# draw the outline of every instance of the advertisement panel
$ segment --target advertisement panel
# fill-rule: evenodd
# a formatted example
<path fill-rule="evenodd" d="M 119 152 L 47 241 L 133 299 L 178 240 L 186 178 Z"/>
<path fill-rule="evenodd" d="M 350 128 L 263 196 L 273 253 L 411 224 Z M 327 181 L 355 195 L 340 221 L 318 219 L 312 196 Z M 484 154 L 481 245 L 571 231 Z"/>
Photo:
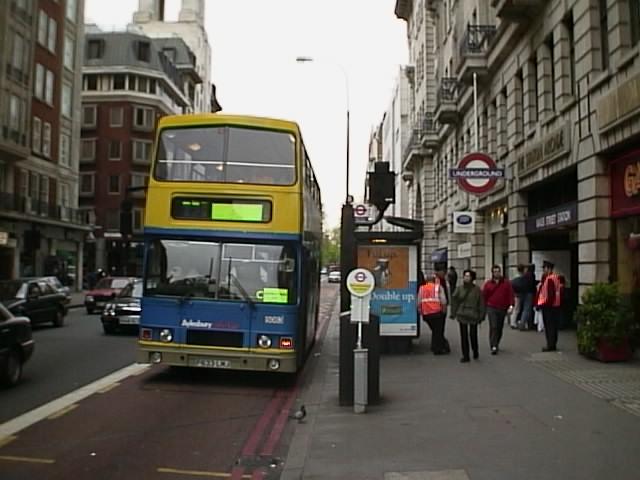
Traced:
<path fill-rule="evenodd" d="M 417 336 L 418 319 L 416 306 L 417 280 L 417 265 L 418 253 L 416 245 L 386 245 L 358 245 L 358 254 L 357 265 L 372 272 L 375 279 L 375 288 L 371 297 L 370 311 L 380 317 L 380 336 Z"/>

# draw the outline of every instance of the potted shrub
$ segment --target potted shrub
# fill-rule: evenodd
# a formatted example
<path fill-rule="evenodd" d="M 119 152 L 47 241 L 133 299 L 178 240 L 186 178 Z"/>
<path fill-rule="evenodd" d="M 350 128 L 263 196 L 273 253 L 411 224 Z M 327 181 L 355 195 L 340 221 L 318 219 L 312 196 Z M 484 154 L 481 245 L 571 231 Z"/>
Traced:
<path fill-rule="evenodd" d="M 630 341 L 632 326 L 632 317 L 630 309 L 623 301 L 616 284 L 597 283 L 586 290 L 582 297 L 582 304 L 578 306 L 575 315 L 577 330 L 578 351 L 582 354 L 605 362 L 612 361 L 624 361 L 630 359 L 632 355 Z"/>

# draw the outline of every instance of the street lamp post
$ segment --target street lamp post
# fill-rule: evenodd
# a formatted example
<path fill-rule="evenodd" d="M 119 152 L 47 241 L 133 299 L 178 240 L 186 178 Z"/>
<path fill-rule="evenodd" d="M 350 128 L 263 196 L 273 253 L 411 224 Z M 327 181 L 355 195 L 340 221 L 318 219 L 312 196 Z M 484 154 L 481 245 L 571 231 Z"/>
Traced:
<path fill-rule="evenodd" d="M 344 79 L 346 99 L 346 187 L 345 202 L 350 204 L 351 203 L 349 191 L 349 182 L 350 160 L 350 113 L 349 90 L 349 86 L 348 77 L 346 71 L 342 65 L 336 62 L 332 62 L 340 69 Z M 302 63 L 315 62 L 314 58 L 306 56 L 296 56 L 296 62 Z"/>
<path fill-rule="evenodd" d="M 349 192 L 350 149 L 350 123 L 349 88 L 348 76 L 343 66 L 336 62 L 332 62 L 340 69 L 344 79 L 346 99 L 346 190 L 345 201 L 342 207 L 341 216 L 340 256 L 341 274 L 342 277 L 340 295 L 340 311 L 343 312 L 350 310 L 350 294 L 347 289 L 345 280 L 348 273 L 356 267 L 357 249 L 355 238 L 355 226 L 353 212 L 353 202 Z M 295 60 L 300 63 L 311 62 L 315 60 L 311 57 L 299 56 Z"/>

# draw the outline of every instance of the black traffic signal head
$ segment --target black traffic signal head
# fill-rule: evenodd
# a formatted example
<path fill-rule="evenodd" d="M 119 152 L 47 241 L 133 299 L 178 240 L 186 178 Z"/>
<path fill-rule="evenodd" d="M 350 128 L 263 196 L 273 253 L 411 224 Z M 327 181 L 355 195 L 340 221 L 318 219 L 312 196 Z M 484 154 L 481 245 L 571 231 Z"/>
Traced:
<path fill-rule="evenodd" d="M 395 203 L 395 172 L 389 171 L 389 162 L 374 162 L 374 172 L 368 172 L 368 203 L 375 205 L 379 212 L 383 213 L 389 205 Z"/>

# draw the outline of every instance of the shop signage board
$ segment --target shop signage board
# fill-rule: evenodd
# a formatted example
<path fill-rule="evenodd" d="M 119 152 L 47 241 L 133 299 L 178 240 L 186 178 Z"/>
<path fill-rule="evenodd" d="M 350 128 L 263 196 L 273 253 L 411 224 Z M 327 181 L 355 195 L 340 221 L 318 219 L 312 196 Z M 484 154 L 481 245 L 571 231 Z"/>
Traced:
<path fill-rule="evenodd" d="M 518 173 L 519 177 L 536 171 L 541 167 L 560 157 L 568 154 L 571 149 L 571 131 L 570 124 L 568 122 L 559 128 L 547 134 L 539 141 L 525 147 L 524 153 L 517 157 Z"/>
<path fill-rule="evenodd" d="M 416 297 L 417 289 L 418 245 L 400 245 L 386 244 L 384 245 L 359 245 L 357 253 L 357 264 L 360 269 L 365 269 L 371 272 L 375 281 L 375 287 L 371 295 L 370 312 L 380 317 L 380 336 L 415 336 L 417 332 Z"/>
<path fill-rule="evenodd" d="M 572 202 L 558 206 L 553 209 L 531 216 L 526 219 L 526 233 L 529 234 L 558 228 L 571 226 L 577 224 L 577 202 Z"/>
<path fill-rule="evenodd" d="M 465 243 L 459 244 L 457 248 L 457 255 L 459 259 L 468 258 L 470 258 L 472 253 L 472 246 L 471 242 L 467 242 Z"/>
<path fill-rule="evenodd" d="M 495 187 L 497 180 L 505 177 L 505 170 L 498 167 L 492 158 L 484 153 L 475 152 L 469 154 L 462 158 L 457 167 L 449 169 L 449 178 L 457 180 L 459 187 L 465 191 L 472 194 L 482 194 L 487 193 Z"/>
<path fill-rule="evenodd" d="M 453 233 L 475 233 L 475 212 L 465 211 L 453 212 Z"/>
<path fill-rule="evenodd" d="M 611 162 L 610 166 L 611 178 L 611 212 L 612 216 L 617 217 L 640 214 L 640 150 L 639 150 Z"/>

